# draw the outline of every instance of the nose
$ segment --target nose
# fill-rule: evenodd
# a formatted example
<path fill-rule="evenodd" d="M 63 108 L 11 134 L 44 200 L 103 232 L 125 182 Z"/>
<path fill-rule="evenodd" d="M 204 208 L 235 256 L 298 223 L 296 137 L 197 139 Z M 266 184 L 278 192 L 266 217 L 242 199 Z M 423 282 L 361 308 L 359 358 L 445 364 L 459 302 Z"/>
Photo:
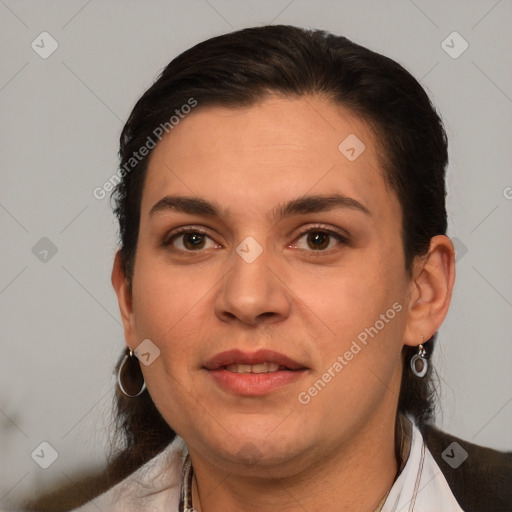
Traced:
<path fill-rule="evenodd" d="M 216 314 L 223 322 L 238 322 L 254 326 L 261 323 L 272 323 L 281 321 L 288 317 L 290 310 L 290 303 L 291 293 L 285 284 L 282 274 L 280 274 L 277 262 L 268 251 L 263 250 L 255 259 L 249 258 L 242 252 L 234 252 L 230 262 L 232 266 L 223 279 L 223 284 L 216 297 L 215 304 Z"/>

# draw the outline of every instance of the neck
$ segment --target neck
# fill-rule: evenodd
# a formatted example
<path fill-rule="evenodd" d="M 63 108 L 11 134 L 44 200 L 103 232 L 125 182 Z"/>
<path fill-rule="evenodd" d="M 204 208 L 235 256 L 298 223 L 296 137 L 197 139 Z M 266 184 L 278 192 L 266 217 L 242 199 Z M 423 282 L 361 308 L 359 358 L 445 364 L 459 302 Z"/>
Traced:
<path fill-rule="evenodd" d="M 238 475 L 233 472 L 220 471 L 218 467 L 212 467 L 191 454 L 195 475 L 192 493 L 194 508 L 199 512 L 218 512 L 228 510 L 243 510 L 247 512 L 268 512 L 277 510 L 289 512 L 302 511 L 318 512 L 331 509 L 334 502 L 338 512 L 371 512 L 376 509 L 393 484 L 398 468 L 395 452 L 395 417 L 385 420 L 379 417 L 364 427 L 344 445 L 317 460 L 294 461 L 293 466 L 302 470 L 291 473 L 265 467 L 259 477 Z"/>

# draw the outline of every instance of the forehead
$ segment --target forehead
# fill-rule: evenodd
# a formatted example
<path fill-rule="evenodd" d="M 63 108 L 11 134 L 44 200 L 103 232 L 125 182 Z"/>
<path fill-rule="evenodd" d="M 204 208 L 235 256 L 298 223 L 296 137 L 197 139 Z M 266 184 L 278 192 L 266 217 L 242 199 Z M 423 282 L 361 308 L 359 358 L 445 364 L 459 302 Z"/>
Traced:
<path fill-rule="evenodd" d="M 158 144 L 151 155 L 144 188 L 141 214 L 145 215 L 157 201 L 167 193 L 203 197 L 224 205 L 226 211 L 239 215 L 243 211 L 265 211 L 273 208 L 285 198 L 291 199 L 308 194 L 323 194 L 335 192 L 347 196 L 378 209 L 396 201 L 385 183 L 377 139 L 368 125 L 349 111 L 326 99 L 315 96 L 292 98 L 272 96 L 250 106 L 233 108 L 197 106 L 195 110 L 179 122 Z"/>

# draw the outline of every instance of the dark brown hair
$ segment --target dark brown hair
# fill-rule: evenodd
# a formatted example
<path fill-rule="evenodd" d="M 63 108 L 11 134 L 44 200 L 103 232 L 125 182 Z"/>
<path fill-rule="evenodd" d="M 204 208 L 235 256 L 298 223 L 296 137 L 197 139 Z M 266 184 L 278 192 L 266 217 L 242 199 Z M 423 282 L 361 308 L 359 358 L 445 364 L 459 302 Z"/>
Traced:
<path fill-rule="evenodd" d="M 377 137 L 386 181 L 400 201 L 402 212 L 402 235 L 406 269 L 410 273 L 414 256 L 427 254 L 432 236 L 446 234 L 447 222 L 445 203 L 445 169 L 448 162 L 446 135 L 440 118 L 421 85 L 397 62 L 341 37 L 322 31 L 280 25 L 250 28 L 212 38 L 194 46 L 171 61 L 153 84 L 137 102 L 120 136 L 120 166 L 122 179 L 113 192 L 114 210 L 119 222 L 122 262 L 125 273 L 131 283 L 136 255 L 141 201 L 149 154 L 140 159 L 139 149 L 155 139 L 159 126 L 170 128 L 169 119 L 192 99 L 197 103 L 196 110 L 208 106 L 238 107 L 250 105 L 272 93 L 294 98 L 315 93 L 347 108 L 370 125 Z M 115 483 L 161 451 L 176 435 L 161 416 L 147 391 L 136 398 L 128 398 L 116 391 L 117 437 L 110 466 L 111 484 Z M 432 364 L 423 380 L 412 374 L 409 364 L 411 358 L 418 350 L 414 347 L 403 347 L 404 368 L 397 411 L 412 414 L 420 425 L 432 420 L 435 407 L 435 387 L 432 382 Z M 424 343 L 427 358 L 431 356 L 435 340 L 435 335 Z"/>

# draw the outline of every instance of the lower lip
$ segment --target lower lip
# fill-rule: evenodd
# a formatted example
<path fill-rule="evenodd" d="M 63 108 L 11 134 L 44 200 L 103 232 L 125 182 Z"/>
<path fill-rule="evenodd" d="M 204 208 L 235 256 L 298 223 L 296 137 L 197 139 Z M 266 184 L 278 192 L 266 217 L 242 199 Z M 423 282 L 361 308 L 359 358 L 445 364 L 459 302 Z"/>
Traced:
<path fill-rule="evenodd" d="M 280 371 L 256 374 L 257 373 L 239 373 L 231 372 L 223 368 L 216 370 L 208 370 L 208 372 L 219 385 L 225 390 L 238 395 L 249 396 L 263 396 L 295 382 L 301 378 L 306 373 L 306 369 L 298 370 Z"/>

